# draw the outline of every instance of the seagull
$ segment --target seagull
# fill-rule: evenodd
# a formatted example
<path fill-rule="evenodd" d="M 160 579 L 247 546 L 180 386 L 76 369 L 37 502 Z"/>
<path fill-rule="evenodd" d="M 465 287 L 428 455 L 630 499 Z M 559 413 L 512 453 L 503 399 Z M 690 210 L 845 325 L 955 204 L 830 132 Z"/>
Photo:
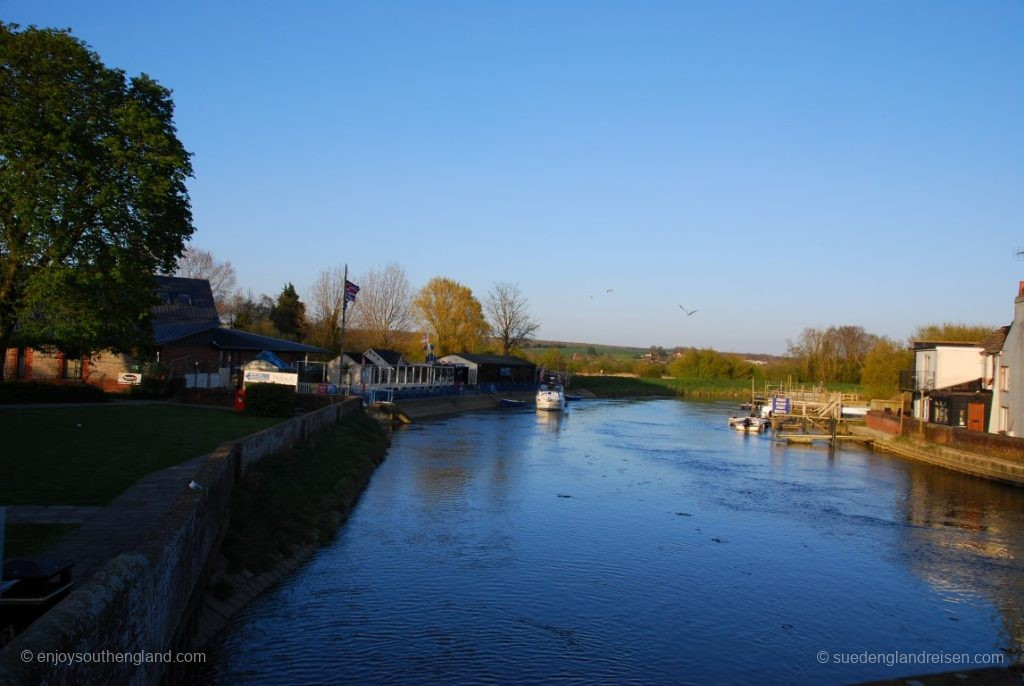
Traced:
<path fill-rule="evenodd" d="M 681 305 L 679 305 L 679 308 L 683 310 L 687 315 L 688 316 L 690 316 L 698 311 L 697 309 L 692 310 L 692 311 L 688 310 L 684 307 Z"/>
<path fill-rule="evenodd" d="M 606 289 L 606 293 L 610 293 L 609 294 L 613 292 L 613 289 Z"/>
<path fill-rule="evenodd" d="M 191 480 L 188 485 L 188 488 L 192 490 L 197 491 L 202 490 L 203 487 L 194 480 Z"/>

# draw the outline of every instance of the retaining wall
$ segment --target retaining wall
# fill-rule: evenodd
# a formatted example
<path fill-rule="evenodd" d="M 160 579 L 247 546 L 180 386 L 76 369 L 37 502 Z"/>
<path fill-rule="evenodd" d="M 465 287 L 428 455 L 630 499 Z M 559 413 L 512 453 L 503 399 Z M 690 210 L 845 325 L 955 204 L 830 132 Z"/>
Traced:
<path fill-rule="evenodd" d="M 205 486 L 201 491 L 185 490 L 155 526 L 147 543 L 137 550 L 118 555 L 0 652 L 0 684 L 63 684 L 108 683 L 151 684 L 176 671 L 171 664 L 116 658 L 128 654 L 152 657 L 188 643 L 181 637 L 190 631 L 198 613 L 205 584 L 229 522 L 231 494 L 236 480 L 255 462 L 327 428 L 361 407 L 361 400 L 351 399 L 294 419 L 260 433 L 219 446 L 199 467 L 192 478 Z M 93 655 L 89 662 L 57 664 L 40 656 L 59 654 Z"/>

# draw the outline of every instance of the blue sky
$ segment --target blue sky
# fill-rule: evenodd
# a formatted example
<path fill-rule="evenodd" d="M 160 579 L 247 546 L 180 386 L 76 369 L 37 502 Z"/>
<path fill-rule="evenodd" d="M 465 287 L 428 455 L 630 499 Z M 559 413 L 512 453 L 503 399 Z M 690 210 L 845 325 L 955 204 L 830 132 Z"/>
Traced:
<path fill-rule="evenodd" d="M 1015 1 L 606 2 L 602 1 L 465 2 L 113 2 L 102 0 L 0 0 L 0 19 L 25 25 L 70 28 L 112 67 L 149 74 L 173 91 L 180 139 L 194 155 L 195 177 L 189 185 L 197 230 L 192 243 L 235 265 L 241 287 L 275 296 L 288 281 L 303 294 L 322 270 L 347 263 L 352 276 L 393 261 L 404 268 L 414 289 L 441 275 L 467 285 L 481 300 L 497 280 L 516 283 L 528 298 L 542 338 L 609 344 L 712 347 L 724 351 L 781 353 L 806 328 L 849 324 L 902 340 L 921 324 L 1009 324 L 1024 262 L 1013 256 L 1024 244 L 1024 3 Z M 687 318 L 678 305 L 700 311 Z"/>

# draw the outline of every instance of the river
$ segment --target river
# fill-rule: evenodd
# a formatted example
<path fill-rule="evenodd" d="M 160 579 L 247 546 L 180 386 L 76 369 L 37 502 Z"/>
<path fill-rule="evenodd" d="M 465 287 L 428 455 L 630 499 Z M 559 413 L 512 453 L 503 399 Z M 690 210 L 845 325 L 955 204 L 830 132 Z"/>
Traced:
<path fill-rule="evenodd" d="M 571 403 L 566 415 L 522 409 L 470 413 L 397 429 L 389 452 L 337 539 L 296 572 L 239 613 L 209 649 L 212 663 L 200 679 L 207 683 L 502 683 L 529 684 L 838 683 L 959 669 L 1018 657 L 1024 632 L 1024 563 L 1021 558 L 1024 509 L 1021 490 L 862 449 L 788 446 L 726 427 L 733 405 L 669 400 L 587 400 Z"/>

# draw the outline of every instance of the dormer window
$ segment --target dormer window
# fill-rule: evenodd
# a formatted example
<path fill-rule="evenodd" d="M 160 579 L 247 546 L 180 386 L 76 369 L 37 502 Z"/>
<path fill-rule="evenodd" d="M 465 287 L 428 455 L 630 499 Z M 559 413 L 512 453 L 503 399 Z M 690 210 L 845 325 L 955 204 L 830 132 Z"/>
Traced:
<path fill-rule="evenodd" d="M 183 305 L 191 305 L 192 303 L 190 294 L 180 293 L 176 295 L 175 300 L 176 304 Z"/>

